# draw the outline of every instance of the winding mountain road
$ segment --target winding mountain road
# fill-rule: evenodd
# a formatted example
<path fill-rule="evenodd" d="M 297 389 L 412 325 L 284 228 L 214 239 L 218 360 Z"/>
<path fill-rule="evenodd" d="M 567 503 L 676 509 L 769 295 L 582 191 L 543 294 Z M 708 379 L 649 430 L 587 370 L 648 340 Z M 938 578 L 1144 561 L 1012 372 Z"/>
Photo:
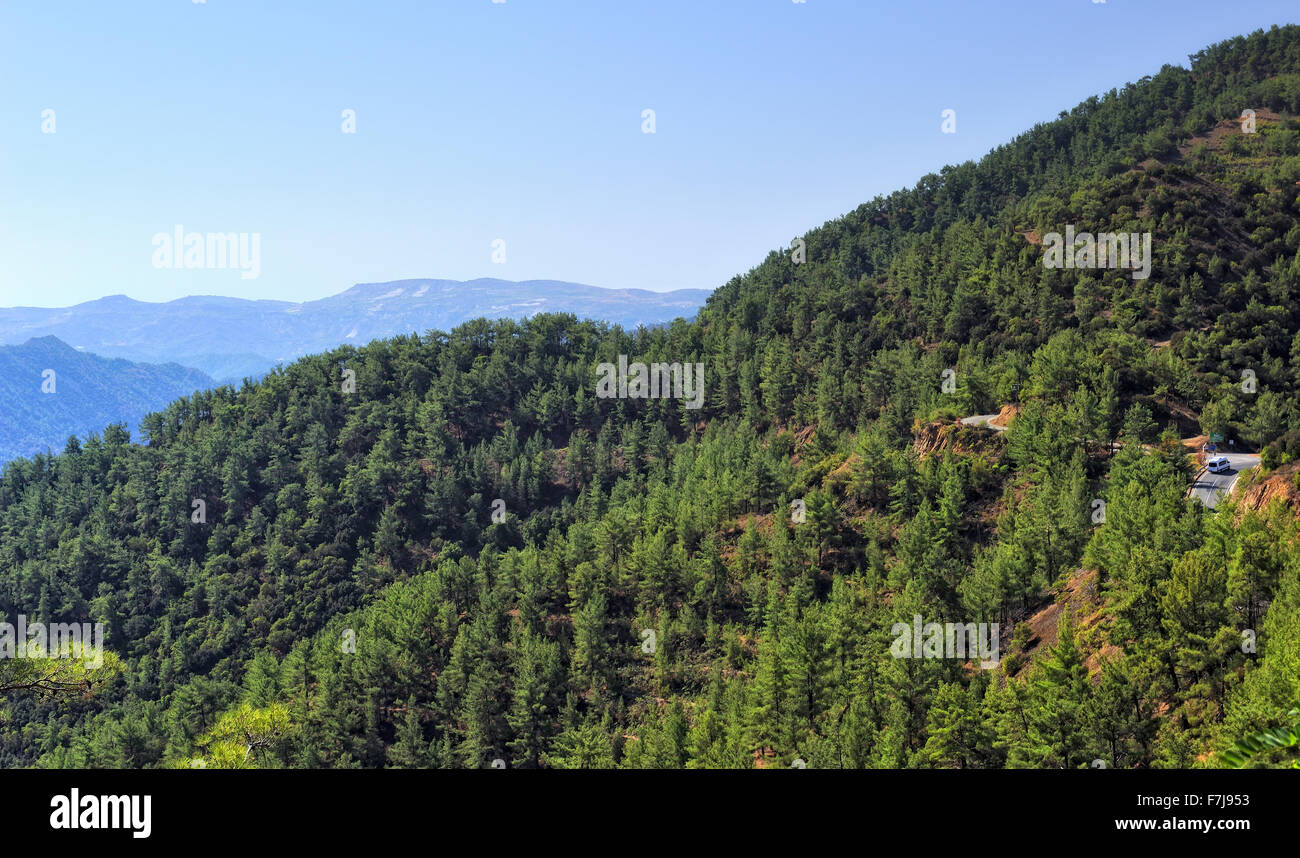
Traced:
<path fill-rule="evenodd" d="M 1000 415 L 996 414 L 974 415 L 960 419 L 963 425 L 980 427 L 992 429 L 996 431 L 1005 431 L 1006 427 L 993 424 L 991 421 Z"/>
<path fill-rule="evenodd" d="M 1230 494 L 1241 472 L 1259 466 L 1259 456 L 1255 454 L 1226 453 L 1220 452 L 1214 455 L 1222 455 L 1229 459 L 1230 469 L 1221 473 L 1212 473 L 1203 468 L 1195 477 L 1190 491 L 1191 495 L 1199 500 L 1208 508 L 1215 509 L 1223 497 Z"/>
<path fill-rule="evenodd" d="M 1242 472 L 1258 466 L 1260 459 L 1258 454 L 1226 452 L 1222 450 L 1211 455 L 1225 455 L 1230 463 L 1230 469 L 1220 473 L 1212 473 L 1204 467 L 1195 476 L 1189 494 L 1210 509 L 1215 509 L 1224 497 L 1230 494 Z M 960 418 L 963 425 L 990 429 L 1001 432 L 1007 427 L 993 424 L 992 420 L 999 414 L 981 414 Z"/>

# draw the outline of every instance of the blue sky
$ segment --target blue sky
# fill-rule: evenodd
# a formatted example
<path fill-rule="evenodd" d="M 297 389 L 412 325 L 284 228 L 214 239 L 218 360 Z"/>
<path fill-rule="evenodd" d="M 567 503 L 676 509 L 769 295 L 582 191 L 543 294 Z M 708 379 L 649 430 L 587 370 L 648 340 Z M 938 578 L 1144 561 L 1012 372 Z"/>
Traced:
<path fill-rule="evenodd" d="M 125 3 L 4 0 L 0 22 L 0 305 L 58 306 L 118 293 L 157 302 L 195 293 L 308 301 L 366 282 L 413 277 L 551 279 L 656 290 L 717 287 L 804 231 L 949 164 L 971 159 L 1086 98 L 1149 74 L 1223 38 L 1300 19 L 1296 2 L 1034 0 L 1030 2 L 818 0 L 365 0 L 133 0 Z M 260 234 L 261 276 L 244 280 L 236 270 L 155 269 L 152 238 L 180 224 L 189 231 Z M 957 133 L 940 133 L 944 109 L 956 110 Z M 356 134 L 342 133 L 344 109 L 356 110 Z M 642 110 L 655 110 L 655 134 L 642 133 Z M 42 110 L 55 110 L 55 134 L 42 133 Z M 505 264 L 492 262 L 495 239 L 505 240 Z"/>

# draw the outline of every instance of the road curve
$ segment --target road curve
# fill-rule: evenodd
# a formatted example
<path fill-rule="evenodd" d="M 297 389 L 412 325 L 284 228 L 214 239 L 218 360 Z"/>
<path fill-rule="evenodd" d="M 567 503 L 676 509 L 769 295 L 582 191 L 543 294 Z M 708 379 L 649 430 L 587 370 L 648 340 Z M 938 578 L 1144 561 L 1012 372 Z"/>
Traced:
<path fill-rule="evenodd" d="M 961 423 L 968 426 L 975 426 L 992 429 L 996 431 L 1005 431 L 1006 427 L 1002 426 L 994 425 L 991 421 L 1000 415 L 996 414 L 975 415 L 967 417 L 961 419 Z"/>
<path fill-rule="evenodd" d="M 1230 494 L 1241 472 L 1259 466 L 1259 456 L 1255 454 L 1219 453 L 1214 455 L 1224 455 L 1230 462 L 1230 470 L 1220 473 L 1212 473 L 1203 468 L 1195 477 L 1189 494 L 1200 501 L 1208 508 L 1213 509 L 1217 507 L 1222 498 Z"/>

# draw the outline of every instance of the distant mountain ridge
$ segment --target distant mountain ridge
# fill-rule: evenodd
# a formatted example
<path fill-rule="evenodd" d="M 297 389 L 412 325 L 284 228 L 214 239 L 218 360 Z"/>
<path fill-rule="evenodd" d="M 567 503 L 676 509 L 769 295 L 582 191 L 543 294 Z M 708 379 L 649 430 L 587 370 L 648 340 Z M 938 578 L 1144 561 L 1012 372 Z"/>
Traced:
<path fill-rule="evenodd" d="M 135 439 L 138 435 L 138 422 L 149 412 L 159 410 L 175 399 L 215 385 L 211 378 L 200 371 L 174 364 L 160 365 L 134 363 L 121 359 L 109 359 L 77 350 L 49 335 L 15 346 L 0 346 L 0 402 L 4 402 L 0 426 L 0 463 L 49 450 L 61 452 L 69 437 L 103 433 L 108 424 L 124 423 Z"/>
<path fill-rule="evenodd" d="M 149 362 L 174 362 L 199 369 L 221 382 L 261 375 L 278 364 L 349 343 L 362 345 L 374 339 L 433 329 L 448 330 L 472 318 L 523 318 L 546 312 L 565 312 L 630 328 L 665 324 L 678 317 L 693 318 L 710 293 L 707 289 L 686 289 L 660 293 L 634 289 L 610 289 L 560 281 L 538 280 L 516 282 L 485 278 L 468 281 L 422 279 L 360 284 L 329 298 L 300 303 L 194 295 L 164 303 L 140 302 L 119 294 L 65 308 L 0 308 L 0 344 L 20 344 L 34 337 L 54 336 L 71 345 L 99 355 Z"/>

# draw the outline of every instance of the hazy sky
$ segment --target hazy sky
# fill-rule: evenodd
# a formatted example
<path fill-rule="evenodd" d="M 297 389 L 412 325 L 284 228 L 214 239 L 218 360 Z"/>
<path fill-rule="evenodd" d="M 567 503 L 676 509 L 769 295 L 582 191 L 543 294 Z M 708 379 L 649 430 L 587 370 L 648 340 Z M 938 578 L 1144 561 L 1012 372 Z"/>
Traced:
<path fill-rule="evenodd" d="M 1226 37 L 1300 20 L 1298 3 L 1206 0 L 1026 0 L 1022 2 L 822 0 L 367 0 L 148 0 L 71 2 L 0 0 L 0 305 L 58 306 L 118 293 L 153 302 L 199 293 L 309 301 L 366 282 L 413 277 L 559 279 L 612 287 L 715 288 L 807 230 L 951 163 L 971 159 L 1088 97 L 1140 78 Z M 260 276 L 244 280 L 236 270 L 155 269 L 153 236 L 179 225 L 187 231 L 260 234 Z M 956 110 L 957 133 L 940 132 L 944 109 Z M 644 109 L 655 110 L 655 134 L 642 133 Z M 355 110 L 355 134 L 342 132 L 343 110 Z M 492 261 L 495 239 L 505 240 L 505 264 Z M 42 133 L 45 110 L 54 110 L 54 133 Z"/>

